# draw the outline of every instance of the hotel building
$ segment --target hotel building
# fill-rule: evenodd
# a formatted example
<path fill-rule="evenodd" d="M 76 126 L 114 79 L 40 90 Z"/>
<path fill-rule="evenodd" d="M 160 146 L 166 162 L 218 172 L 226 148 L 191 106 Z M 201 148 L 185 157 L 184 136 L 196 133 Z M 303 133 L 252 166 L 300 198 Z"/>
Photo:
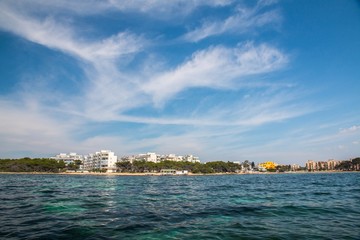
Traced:
<path fill-rule="evenodd" d="M 331 159 L 327 160 L 329 161 L 317 161 L 317 162 L 312 160 L 308 160 L 306 164 L 306 169 L 309 171 L 313 171 L 330 170 L 335 170 L 336 166 L 340 164 L 341 162 L 342 161 Z"/>
<path fill-rule="evenodd" d="M 114 153 L 115 152 L 113 152 L 109 150 L 101 150 L 101 151 L 89 154 L 89 155 L 84 158 L 84 170 L 89 170 L 87 171 L 96 170 L 105 170 L 108 172 L 116 172 L 116 164 L 118 160 Z"/>

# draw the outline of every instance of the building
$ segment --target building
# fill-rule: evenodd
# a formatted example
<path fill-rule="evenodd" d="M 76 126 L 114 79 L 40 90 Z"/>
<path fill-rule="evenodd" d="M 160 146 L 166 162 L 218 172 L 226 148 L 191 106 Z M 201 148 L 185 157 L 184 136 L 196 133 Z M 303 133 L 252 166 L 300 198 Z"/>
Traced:
<path fill-rule="evenodd" d="M 182 156 L 178 156 L 175 154 L 170 154 L 166 155 L 163 155 L 159 156 L 161 162 L 162 161 L 183 161 L 183 157 Z"/>
<path fill-rule="evenodd" d="M 309 171 L 317 171 L 317 164 L 316 162 L 312 160 L 308 160 L 306 164 L 306 169 Z"/>
<path fill-rule="evenodd" d="M 173 169 L 161 169 L 160 173 L 162 174 L 160 175 L 187 175 L 189 173 L 188 170 L 184 170 L 180 171 Z"/>
<path fill-rule="evenodd" d="M 70 164 L 74 164 L 75 163 L 75 159 L 76 160 L 82 161 L 80 162 L 83 163 L 84 159 L 83 155 L 80 155 L 76 153 L 68 153 L 70 154 L 65 153 L 61 153 L 55 156 L 56 157 L 51 157 L 51 159 L 54 159 L 58 161 L 65 161 L 63 162 L 67 165 L 66 166 Z"/>
<path fill-rule="evenodd" d="M 275 163 L 270 161 L 269 161 L 262 163 L 258 164 L 258 168 L 260 171 L 263 170 L 275 170 L 277 165 L 279 165 Z"/>
<path fill-rule="evenodd" d="M 199 157 L 196 157 L 192 155 L 185 155 L 187 156 L 183 157 L 183 161 L 185 161 L 193 163 L 200 163 L 200 161 Z"/>
<path fill-rule="evenodd" d="M 291 171 L 297 171 L 301 169 L 301 166 L 297 164 L 292 164 L 291 167 Z"/>
<path fill-rule="evenodd" d="M 125 156 L 121 157 L 121 159 L 120 160 L 124 162 L 130 162 L 132 165 L 133 161 L 136 161 L 136 156 L 134 155 L 131 156 Z"/>
<path fill-rule="evenodd" d="M 134 158 L 136 159 L 134 160 L 142 160 L 148 162 L 152 162 L 156 163 L 159 162 L 158 157 L 155 153 L 147 152 L 149 153 L 144 154 L 140 154 Z"/>
<path fill-rule="evenodd" d="M 89 171 L 96 170 L 104 171 L 109 172 L 116 172 L 116 164 L 118 160 L 114 153 L 115 152 L 113 152 L 109 150 L 101 150 L 101 151 L 89 154 L 84 160 L 84 169 Z"/>
<path fill-rule="evenodd" d="M 125 156 L 120 159 L 123 161 L 128 161 L 132 163 L 134 162 L 132 161 L 142 161 L 158 163 L 164 161 L 175 161 L 179 162 L 181 161 L 185 161 L 193 163 L 200 162 L 200 161 L 199 157 L 194 156 L 190 154 L 191 155 L 182 156 L 178 156 L 175 154 L 161 155 L 155 154 L 157 153 L 147 152 L 149 153 L 129 156 Z"/>
<path fill-rule="evenodd" d="M 331 159 L 327 160 L 329 161 L 319 161 L 317 162 L 312 160 L 308 160 L 306 164 L 306 169 L 309 171 L 314 171 L 331 170 L 335 170 L 337 165 L 338 166 L 341 162 L 342 161 Z"/>
<path fill-rule="evenodd" d="M 330 158 L 327 162 L 327 166 L 328 170 L 335 170 L 336 166 L 338 166 L 341 162 L 342 161 L 331 159 Z"/>

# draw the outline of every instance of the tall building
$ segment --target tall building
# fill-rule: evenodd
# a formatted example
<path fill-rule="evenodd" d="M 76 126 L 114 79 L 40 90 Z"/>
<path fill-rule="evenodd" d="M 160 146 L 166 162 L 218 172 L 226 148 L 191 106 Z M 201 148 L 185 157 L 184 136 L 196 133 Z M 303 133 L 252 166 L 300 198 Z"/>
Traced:
<path fill-rule="evenodd" d="M 313 171 L 330 170 L 335 170 L 336 166 L 340 164 L 341 162 L 342 161 L 331 159 L 327 160 L 329 161 L 320 161 L 316 162 L 312 160 L 308 160 L 306 164 L 306 167 L 308 171 Z"/>
<path fill-rule="evenodd" d="M 312 160 L 308 160 L 306 164 L 306 169 L 309 171 L 316 171 L 318 170 L 317 165 L 317 163 L 316 162 Z"/>
<path fill-rule="evenodd" d="M 341 161 L 332 159 L 329 159 L 327 163 L 328 170 L 335 170 L 335 167 L 341 163 Z"/>
<path fill-rule="evenodd" d="M 115 156 L 114 152 L 113 152 L 109 150 L 101 150 L 101 151 L 89 154 L 84 160 L 84 169 L 87 170 L 105 170 L 108 172 L 116 172 L 116 168 L 117 156 Z"/>

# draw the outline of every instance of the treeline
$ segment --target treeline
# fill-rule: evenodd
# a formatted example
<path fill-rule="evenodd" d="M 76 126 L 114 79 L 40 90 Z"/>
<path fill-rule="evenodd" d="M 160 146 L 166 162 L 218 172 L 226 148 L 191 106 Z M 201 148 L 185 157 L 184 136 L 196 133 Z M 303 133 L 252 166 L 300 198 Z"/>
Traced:
<path fill-rule="evenodd" d="M 119 172 L 139 173 L 150 172 L 159 172 L 163 169 L 188 170 L 193 173 L 233 173 L 241 170 L 241 165 L 231 162 L 227 162 L 219 161 L 203 163 L 194 163 L 182 161 L 178 162 L 172 161 L 164 161 L 157 163 L 142 161 L 135 161 L 132 163 L 126 161 L 116 163 Z"/>
<path fill-rule="evenodd" d="M 277 167 L 276 165 L 275 171 L 282 172 L 287 172 L 291 171 L 291 165 L 278 165 Z"/>
<path fill-rule="evenodd" d="M 340 164 L 335 167 L 335 169 L 345 171 L 360 171 L 360 157 L 350 160 L 346 161 L 342 161 Z"/>
<path fill-rule="evenodd" d="M 64 162 L 62 161 L 59 162 L 55 160 L 46 158 L 22 158 L 20 159 L 4 159 L 0 160 L 0 172 L 48 172 L 57 173 L 63 171 L 67 169 Z"/>

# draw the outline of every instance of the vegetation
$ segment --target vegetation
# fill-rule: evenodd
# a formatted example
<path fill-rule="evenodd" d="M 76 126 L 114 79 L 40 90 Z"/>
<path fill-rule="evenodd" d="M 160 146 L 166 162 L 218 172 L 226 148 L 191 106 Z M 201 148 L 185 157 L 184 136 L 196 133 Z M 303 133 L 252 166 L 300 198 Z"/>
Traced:
<path fill-rule="evenodd" d="M 131 163 L 127 161 L 117 162 L 117 166 L 120 172 L 132 172 L 136 173 L 141 172 L 139 173 L 148 172 L 159 172 L 163 169 L 167 169 L 186 170 L 193 173 L 233 173 L 238 171 L 241 169 L 241 165 L 230 162 L 217 161 L 213 162 L 208 162 L 203 164 L 201 163 L 192 163 L 184 161 L 179 162 L 169 161 L 163 161 L 159 163 L 148 162 L 144 161 L 135 161 Z"/>
<path fill-rule="evenodd" d="M 343 161 L 338 165 L 335 168 L 335 169 L 345 171 L 360 171 L 360 157 L 356 158 L 355 158 L 350 161 Z"/>
<path fill-rule="evenodd" d="M 279 165 L 275 167 L 276 171 L 281 172 L 286 172 L 291 171 L 291 165 Z"/>
<path fill-rule="evenodd" d="M 82 164 L 81 160 L 75 160 L 74 163 L 71 163 L 66 166 L 66 168 L 67 170 L 76 171 L 79 169 L 81 164 Z"/>
<path fill-rule="evenodd" d="M 4 159 L 0 160 L 0 172 L 51 172 L 56 173 L 60 171 L 64 171 L 66 168 L 65 163 L 62 161 L 58 162 L 58 161 L 52 159 L 42 158 L 33 158 L 35 159 L 27 158 L 24 158 L 20 159 Z"/>
<path fill-rule="evenodd" d="M 247 160 L 241 164 L 230 162 L 217 161 L 204 163 L 192 163 L 184 161 L 179 162 L 171 161 L 164 161 L 157 163 L 142 161 L 135 161 L 131 163 L 127 161 L 123 161 L 116 163 L 119 172 L 139 173 L 150 172 L 159 172 L 164 169 L 186 170 L 193 173 L 233 173 L 254 168 L 255 164 Z M 0 159 L 0 172 L 49 172 L 56 173 L 68 170 L 77 171 L 82 163 L 78 160 L 67 165 L 62 161 L 58 161 L 53 159 L 43 158 L 24 158 L 20 159 Z M 349 171 L 360 171 L 360 157 L 347 161 L 342 161 L 336 168 L 336 170 Z M 291 165 L 279 165 L 274 168 L 269 168 L 268 171 L 286 172 L 291 170 Z M 107 169 L 94 169 L 93 172 L 103 172 Z"/>

